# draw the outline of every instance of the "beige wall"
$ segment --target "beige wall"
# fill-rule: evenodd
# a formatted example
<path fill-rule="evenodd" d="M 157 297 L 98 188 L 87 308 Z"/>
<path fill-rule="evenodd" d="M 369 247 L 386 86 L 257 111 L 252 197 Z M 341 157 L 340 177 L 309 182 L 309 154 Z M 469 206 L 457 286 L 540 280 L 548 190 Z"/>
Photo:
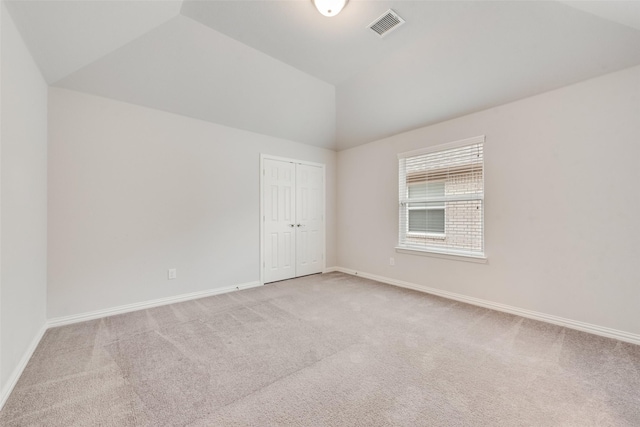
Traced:
<path fill-rule="evenodd" d="M 338 153 L 338 265 L 345 268 L 543 313 L 633 333 L 640 334 L 640 270 L 637 265 L 640 258 L 638 215 L 640 211 L 640 167 L 640 67 L 635 67 L 520 101 L 428 127 L 401 134 Z M 485 248 L 489 264 L 479 264 L 395 252 L 398 217 L 398 188 L 397 153 L 472 137 L 485 134 Z M 389 257 L 395 257 L 395 266 L 390 266 Z"/>
<path fill-rule="evenodd" d="M 49 93 L 49 231 L 48 318 L 55 318 L 188 293 L 238 285 L 259 280 L 259 162 L 261 153 L 322 163 L 327 165 L 327 265 L 335 265 L 335 152 L 94 96 L 52 87 Z M 167 281 L 168 268 L 177 268 L 178 279 Z"/>
<path fill-rule="evenodd" d="M 46 269 L 47 185 L 46 181 L 47 153 L 47 86 L 5 7 L 3 2 L 1 8 L 1 31 L 2 35 L 1 54 L 1 132 L 0 195 L 1 199 L 0 220 L 1 233 L 0 264 L 0 392 L 0 403 L 18 372 L 19 365 L 45 324 L 46 306 Z"/>

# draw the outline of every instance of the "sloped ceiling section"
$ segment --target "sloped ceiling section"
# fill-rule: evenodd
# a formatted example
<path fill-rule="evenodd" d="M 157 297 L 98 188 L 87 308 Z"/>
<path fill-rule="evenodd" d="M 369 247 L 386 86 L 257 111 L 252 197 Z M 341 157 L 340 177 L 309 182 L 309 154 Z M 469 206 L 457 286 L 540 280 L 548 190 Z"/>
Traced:
<path fill-rule="evenodd" d="M 636 29 L 640 30 L 640 0 L 610 0 L 606 1 L 582 0 L 563 0 L 562 2 L 568 5 L 608 20 L 626 25 Z"/>
<path fill-rule="evenodd" d="M 311 76 L 186 17 L 178 16 L 126 45 L 57 82 L 57 86 L 133 103 L 237 128 L 318 146 L 332 148 L 335 140 L 335 87 Z"/>
<path fill-rule="evenodd" d="M 24 39 L 41 70 L 46 81 L 50 84 L 109 53 L 170 19 L 178 14 L 182 5 L 182 1 L 101 1 L 97 0 L 75 1 L 14 1 L 5 2 Z"/>
<path fill-rule="evenodd" d="M 308 144 L 340 150 L 536 94 L 640 63 L 640 1 L 527 1 L 465 1 L 351 0 L 341 14 L 329 19 L 318 14 L 310 0 L 187 0 L 183 1 L 129 0 L 12 0 L 7 2 L 12 16 L 50 84 Z M 381 40 L 366 26 L 391 7 L 408 23 Z"/>
<path fill-rule="evenodd" d="M 337 144 L 342 150 L 408 130 L 425 126 L 520 99 L 635 65 L 640 63 L 640 31 L 595 16 L 558 2 L 488 2 L 467 3 L 464 11 L 446 20 L 441 20 L 430 27 L 430 34 L 418 42 L 404 47 L 375 67 L 358 74 L 337 86 L 337 111 L 338 115 Z M 395 11 L 409 19 L 414 15 L 399 1 Z"/>

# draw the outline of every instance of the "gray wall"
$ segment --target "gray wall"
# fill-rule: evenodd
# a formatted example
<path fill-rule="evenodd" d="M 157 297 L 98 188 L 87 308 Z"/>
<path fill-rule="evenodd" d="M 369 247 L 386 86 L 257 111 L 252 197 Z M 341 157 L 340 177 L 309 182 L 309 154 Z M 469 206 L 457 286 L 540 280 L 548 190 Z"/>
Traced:
<path fill-rule="evenodd" d="M 322 163 L 327 165 L 327 265 L 335 265 L 335 152 L 323 149 L 68 90 L 51 88 L 49 94 L 49 235 L 48 317 L 55 318 L 188 293 L 238 285 L 259 280 L 259 160 L 262 153 Z M 168 268 L 178 268 L 178 279 L 169 281 L 166 277 Z"/>
<path fill-rule="evenodd" d="M 47 156 L 47 86 L 2 2 L 1 9 L 2 18 L 1 73 L 1 134 L 0 195 L 1 199 L 0 296 L 0 387 L 3 397 L 9 384 L 15 377 L 16 369 L 45 324 L 46 306 L 46 267 L 47 187 L 46 178 Z"/>

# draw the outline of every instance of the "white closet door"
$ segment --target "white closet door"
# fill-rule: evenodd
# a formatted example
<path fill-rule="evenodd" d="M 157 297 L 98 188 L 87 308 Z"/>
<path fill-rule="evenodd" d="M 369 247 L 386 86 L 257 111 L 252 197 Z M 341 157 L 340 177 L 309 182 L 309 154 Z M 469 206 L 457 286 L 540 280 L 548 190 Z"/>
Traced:
<path fill-rule="evenodd" d="M 296 276 L 302 276 L 322 272 L 323 268 L 324 230 L 324 169 L 321 167 L 302 164 L 296 164 Z"/>
<path fill-rule="evenodd" d="M 263 222 L 262 238 L 263 282 L 267 283 L 322 272 L 324 267 L 324 235 L 325 231 L 324 214 L 324 167 L 283 160 L 264 158 L 262 176 L 262 200 Z"/>
<path fill-rule="evenodd" d="M 292 278 L 296 276 L 296 233 L 298 229 L 295 219 L 295 194 L 296 167 L 295 163 L 265 159 L 263 165 L 264 169 L 263 174 L 264 254 L 264 283 Z"/>

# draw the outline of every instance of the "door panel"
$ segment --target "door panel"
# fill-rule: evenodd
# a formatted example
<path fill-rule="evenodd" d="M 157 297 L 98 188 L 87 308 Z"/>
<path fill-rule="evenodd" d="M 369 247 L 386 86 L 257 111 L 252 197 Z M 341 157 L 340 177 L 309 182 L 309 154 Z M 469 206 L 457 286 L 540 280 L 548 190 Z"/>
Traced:
<path fill-rule="evenodd" d="M 296 170 L 296 244 L 296 276 L 300 276 L 322 272 L 323 266 L 324 241 L 319 237 L 324 235 L 324 169 L 317 166 L 298 164 Z"/>
<path fill-rule="evenodd" d="M 267 194 L 263 195 L 264 231 L 265 240 L 264 249 L 264 282 L 270 282 L 296 277 L 296 238 L 295 215 L 295 173 L 296 167 L 294 163 L 264 159 L 263 188 Z"/>

